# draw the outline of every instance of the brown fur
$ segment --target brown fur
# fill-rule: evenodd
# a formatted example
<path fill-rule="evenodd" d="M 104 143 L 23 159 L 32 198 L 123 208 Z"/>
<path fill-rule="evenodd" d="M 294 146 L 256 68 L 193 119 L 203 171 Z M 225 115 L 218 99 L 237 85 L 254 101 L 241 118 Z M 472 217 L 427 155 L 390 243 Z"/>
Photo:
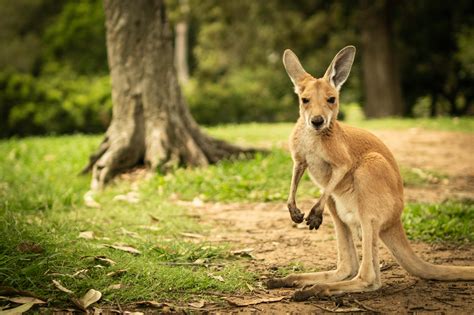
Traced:
<path fill-rule="evenodd" d="M 326 205 L 334 222 L 338 247 L 338 260 L 337 269 L 333 271 L 302 274 L 292 274 L 283 278 L 270 280 L 267 285 L 271 288 L 278 287 L 311 287 L 296 291 L 294 296 L 295 300 L 304 300 L 313 295 L 368 291 L 375 290 L 381 287 L 378 253 L 378 240 L 379 236 L 392 252 L 401 266 L 414 275 L 424 278 L 442 280 L 474 280 L 474 267 L 439 266 L 428 263 L 418 258 L 411 248 L 407 239 L 401 223 L 401 214 L 404 208 L 402 179 L 396 162 L 390 151 L 379 139 L 369 132 L 337 122 L 337 115 L 339 108 L 339 89 L 348 77 L 356 49 L 350 45 L 338 53 L 329 67 L 324 77 L 317 79 L 305 72 L 296 56 L 290 51 L 285 51 L 284 59 L 285 67 L 295 86 L 300 102 L 300 116 L 290 138 L 290 148 L 294 164 L 288 207 L 292 220 L 298 223 L 303 221 L 304 215 L 296 206 L 295 195 L 300 178 L 307 169 L 312 179 L 323 191 L 321 198 L 311 210 L 305 220 L 311 229 L 317 229 L 322 222 L 322 214 Z M 359 264 L 352 237 L 359 230 L 362 237 L 362 260 Z M 321 115 L 325 122 L 321 127 L 311 121 Z M 329 102 L 329 97 L 336 97 L 333 104 Z"/>

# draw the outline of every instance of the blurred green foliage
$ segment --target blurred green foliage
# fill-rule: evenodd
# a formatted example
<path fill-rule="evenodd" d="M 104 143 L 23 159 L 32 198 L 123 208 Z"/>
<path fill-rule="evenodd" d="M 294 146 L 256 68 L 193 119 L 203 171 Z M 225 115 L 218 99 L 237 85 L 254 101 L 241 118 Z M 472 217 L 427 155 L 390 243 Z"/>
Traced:
<path fill-rule="evenodd" d="M 308 72 L 321 77 L 337 50 L 350 43 L 360 47 L 361 8 L 358 2 L 311 0 L 290 1 L 278 0 L 260 1 L 166 0 L 171 25 L 184 20 L 189 24 L 189 48 L 188 55 L 191 79 L 183 88 L 191 110 L 199 123 L 206 125 L 253 121 L 290 121 L 295 119 L 298 113 L 295 95 L 281 63 L 281 52 L 289 47 L 297 53 Z M 46 0 L 0 0 L 0 108 L 2 128 L 1 137 L 16 135 L 104 131 L 110 118 L 110 85 L 108 75 L 103 5 L 101 0 L 62 1 Z M 474 90 L 474 39 L 474 1 L 461 0 L 455 5 L 448 2 L 416 1 L 401 5 L 394 3 L 391 13 L 392 41 L 400 67 L 403 92 L 410 115 L 418 117 L 448 114 L 457 115 L 473 114 Z M 360 50 L 350 78 L 343 88 L 342 103 L 364 104 Z M 187 8 L 183 10 L 182 3 L 187 3 Z"/>
<path fill-rule="evenodd" d="M 0 137 L 6 137 L 16 135 L 21 135 L 50 133 L 61 134 L 65 133 L 82 132 L 89 133 L 102 131 L 106 128 L 109 122 L 112 105 L 110 95 L 110 84 L 108 75 L 96 76 L 82 76 L 75 74 L 47 75 L 36 78 L 30 74 L 10 73 L 0 73 L 0 99 L 1 109 L 0 124 L 5 127 L 0 129 Z"/>

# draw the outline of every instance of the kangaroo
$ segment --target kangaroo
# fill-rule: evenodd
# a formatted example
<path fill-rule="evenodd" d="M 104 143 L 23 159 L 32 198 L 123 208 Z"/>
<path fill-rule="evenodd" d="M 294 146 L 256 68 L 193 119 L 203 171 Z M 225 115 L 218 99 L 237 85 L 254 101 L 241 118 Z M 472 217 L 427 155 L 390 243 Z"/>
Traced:
<path fill-rule="evenodd" d="M 339 106 L 339 90 L 348 77 L 354 60 L 356 50 L 354 46 L 346 46 L 336 55 L 322 78 L 315 78 L 306 72 L 295 54 L 290 50 L 284 50 L 283 63 L 299 98 L 299 118 L 290 137 L 290 150 L 294 164 L 288 203 L 288 207 L 291 218 L 296 224 L 304 221 L 304 214 L 297 207 L 295 198 L 299 182 L 306 168 L 313 182 L 323 190 L 322 196 L 310 211 L 305 220 L 310 229 L 317 229 L 322 222 L 323 211 L 326 205 L 334 223 L 337 238 L 338 258 L 336 270 L 312 273 L 292 274 L 282 278 L 270 279 L 267 283 L 268 288 L 289 287 L 304 287 L 294 292 L 293 298 L 299 302 L 313 296 L 378 290 L 381 286 L 378 250 L 378 241 L 379 237 L 392 253 L 400 265 L 411 274 L 425 279 L 446 280 L 474 280 L 474 266 L 454 266 L 434 265 L 419 258 L 412 249 L 407 238 L 401 222 L 401 214 L 404 208 L 403 185 L 399 169 L 393 156 L 387 147 L 374 135 L 364 130 L 348 126 L 337 121 Z M 362 259 L 360 265 L 351 233 L 360 230 L 362 241 Z"/>

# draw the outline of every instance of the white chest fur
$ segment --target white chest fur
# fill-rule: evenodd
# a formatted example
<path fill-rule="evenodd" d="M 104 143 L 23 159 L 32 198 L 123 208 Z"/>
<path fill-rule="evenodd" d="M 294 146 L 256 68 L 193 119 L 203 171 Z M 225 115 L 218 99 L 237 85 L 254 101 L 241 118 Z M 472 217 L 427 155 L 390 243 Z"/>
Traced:
<path fill-rule="evenodd" d="M 321 143 L 319 139 L 305 130 L 307 132 L 302 132 L 301 141 L 296 149 L 304 158 L 307 165 L 307 169 L 310 176 L 313 181 L 320 189 L 324 189 L 331 175 L 332 169 L 329 163 L 327 162 L 328 158 Z"/>

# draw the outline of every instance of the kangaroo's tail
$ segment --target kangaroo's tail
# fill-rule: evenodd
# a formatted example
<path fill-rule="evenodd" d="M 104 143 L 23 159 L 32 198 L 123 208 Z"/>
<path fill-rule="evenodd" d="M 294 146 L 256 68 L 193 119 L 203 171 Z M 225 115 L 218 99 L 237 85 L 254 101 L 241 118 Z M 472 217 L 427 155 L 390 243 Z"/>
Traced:
<path fill-rule="evenodd" d="M 456 266 L 434 265 L 423 260 L 417 256 L 411 247 L 404 231 L 401 221 L 398 222 L 398 223 L 380 233 L 380 236 L 382 240 L 395 257 L 399 264 L 411 274 L 425 279 L 444 280 L 474 280 L 474 266 Z"/>

